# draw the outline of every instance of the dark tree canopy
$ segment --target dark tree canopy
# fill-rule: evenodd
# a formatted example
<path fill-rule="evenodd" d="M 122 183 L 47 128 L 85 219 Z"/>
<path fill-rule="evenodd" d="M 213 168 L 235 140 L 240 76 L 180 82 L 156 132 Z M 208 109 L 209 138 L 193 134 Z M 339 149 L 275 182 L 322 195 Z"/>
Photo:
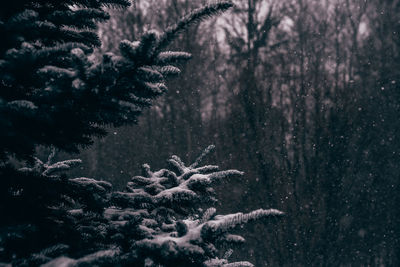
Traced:
<path fill-rule="evenodd" d="M 104 127 L 108 125 L 118 126 L 135 123 L 144 108 L 149 107 L 154 99 L 166 91 L 166 78 L 180 73 L 176 63 L 190 58 L 190 54 L 184 52 L 164 51 L 173 38 L 193 24 L 224 11 L 233 5 L 228 1 L 215 2 L 195 10 L 161 33 L 151 31 L 143 34 L 139 41 L 122 41 L 119 45 L 119 54 L 106 53 L 99 59 L 93 54 L 100 43 L 96 30 L 97 23 L 110 19 L 105 7 L 127 8 L 130 2 L 122 0 L 83 0 L 79 1 L 16 1 L 2 8 L 0 15 L 0 35 L 4 37 L 0 45 L 0 214 L 0 261 L 17 266 L 30 266 L 44 264 L 48 266 L 108 266 L 112 265 L 147 266 L 252 266 L 247 262 L 229 264 L 226 258 L 218 259 L 225 244 L 242 243 L 244 238 L 228 233 L 235 226 L 255 219 L 282 215 L 278 210 L 258 210 L 245 214 L 216 215 L 213 207 L 204 212 L 200 209 L 215 202 L 211 186 L 214 182 L 230 176 L 242 176 L 241 172 L 235 170 L 221 171 L 214 165 L 199 166 L 203 158 L 213 149 L 212 145 L 191 165 L 187 166 L 175 155 L 169 161 L 171 168 L 152 172 L 147 164 L 143 166 L 143 176 L 134 176 L 123 191 L 113 191 L 110 183 L 84 177 L 71 178 L 64 172 L 78 164 L 80 160 L 54 161 L 55 151 L 73 152 L 92 143 L 93 137 L 105 135 Z M 53 152 L 46 161 L 35 157 L 35 148 L 39 145 L 52 148 Z"/>
<path fill-rule="evenodd" d="M 145 107 L 151 105 L 151 100 L 166 91 L 165 79 L 180 72 L 173 64 L 177 61 L 189 59 L 190 55 L 184 52 L 162 52 L 175 35 L 198 20 L 229 8 L 232 4 L 222 2 L 213 6 L 207 6 L 200 11 L 189 15 L 163 33 L 149 32 L 143 35 L 138 42 L 122 41 L 119 46 L 120 55 L 105 53 L 98 63 L 91 55 L 94 49 L 100 45 L 100 41 L 95 31 L 97 23 L 109 19 L 109 14 L 103 10 L 105 6 L 128 7 L 129 1 L 28 1 L 4 9 L 1 17 L 0 32 L 5 38 L 0 45 L 1 65 L 1 111 L 4 116 L 0 119 L 1 133 L 1 159 L 7 156 L 28 157 L 33 154 L 34 145 L 52 146 L 67 151 L 77 151 L 78 147 L 90 144 L 93 136 L 104 135 L 103 125 L 111 125 L 116 126 L 133 123 Z"/>

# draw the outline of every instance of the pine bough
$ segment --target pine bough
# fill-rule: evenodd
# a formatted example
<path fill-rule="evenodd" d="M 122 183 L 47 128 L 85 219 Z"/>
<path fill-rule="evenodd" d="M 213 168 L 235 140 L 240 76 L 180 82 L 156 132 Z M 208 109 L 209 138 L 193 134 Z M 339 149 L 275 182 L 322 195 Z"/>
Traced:
<path fill-rule="evenodd" d="M 217 258 L 223 244 L 243 243 L 243 237 L 230 234 L 231 228 L 249 221 L 283 214 L 276 210 L 259 210 L 246 214 L 217 215 L 213 207 L 202 212 L 198 209 L 215 201 L 211 185 L 216 181 L 243 173 L 235 170 L 219 171 L 217 166 L 199 166 L 202 160 L 213 147 L 208 148 L 193 164 L 187 166 L 175 155 L 169 160 L 171 168 L 152 172 L 148 165 L 143 166 L 143 175 L 132 178 L 123 192 L 113 191 L 110 183 L 85 177 L 69 178 L 64 172 L 78 164 L 80 160 L 68 160 L 54 163 L 54 152 L 46 162 L 34 157 L 36 147 L 40 145 L 71 153 L 92 143 L 93 137 L 105 135 L 104 125 L 133 124 L 144 108 L 149 107 L 153 99 L 167 91 L 165 83 L 167 78 L 180 72 L 174 63 L 191 58 L 187 52 L 163 51 L 176 35 L 194 23 L 224 11 L 233 6 L 230 1 L 222 1 L 207 5 L 190 13 L 163 33 L 149 32 L 143 35 L 139 41 L 121 41 L 118 55 L 107 53 L 97 60 L 93 55 L 94 49 L 101 45 L 96 31 L 96 23 L 110 18 L 104 7 L 129 7 L 129 0 L 39 0 L 41 1 L 19 0 L 2 5 L 0 15 L 0 84 L 0 261 L 15 266 L 206 266 L 252 266 L 246 262 L 228 263 L 227 258 L 232 252 L 227 252 L 225 258 Z M 30 167 L 16 167 L 22 163 Z"/>
<path fill-rule="evenodd" d="M 233 228 L 251 221 L 272 217 L 281 216 L 283 212 L 273 209 L 264 210 L 260 209 L 246 214 L 240 213 L 225 215 L 216 215 L 216 208 L 209 208 L 201 213 L 201 207 L 215 202 L 212 183 L 234 176 L 243 176 L 242 172 L 235 170 L 219 171 L 218 167 L 213 165 L 200 166 L 201 161 L 214 147 L 210 146 L 192 165 L 186 166 L 179 157 L 173 156 L 168 160 L 170 168 L 152 172 L 147 164 L 143 165 L 143 174 L 132 178 L 126 185 L 126 190 L 113 192 L 110 183 L 87 178 L 74 178 L 68 179 L 58 174 L 77 164 L 79 160 L 68 160 L 51 164 L 52 156 L 44 163 L 38 159 L 32 168 L 21 168 L 19 174 L 46 180 L 61 191 L 55 192 L 62 197 L 46 210 L 47 217 L 29 225 L 17 225 L 0 234 L 0 244 L 3 254 L 14 245 L 28 241 L 29 237 L 47 232 L 46 237 L 56 236 L 53 241 L 50 237 L 48 243 L 58 241 L 57 245 L 50 246 L 27 257 L 12 261 L 12 265 L 21 266 L 41 265 L 49 266 L 216 266 L 232 267 L 237 266 L 254 266 L 248 262 L 229 263 L 226 258 L 218 258 L 223 247 L 244 242 L 244 238 L 230 233 Z"/>

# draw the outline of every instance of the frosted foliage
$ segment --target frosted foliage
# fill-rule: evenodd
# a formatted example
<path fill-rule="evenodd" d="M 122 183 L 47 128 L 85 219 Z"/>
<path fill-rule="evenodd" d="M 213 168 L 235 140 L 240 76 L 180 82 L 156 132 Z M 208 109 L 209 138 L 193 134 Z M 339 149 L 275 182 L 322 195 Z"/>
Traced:
<path fill-rule="evenodd" d="M 35 262 L 46 263 L 46 266 L 86 266 L 90 265 L 107 266 L 116 264 L 127 265 L 133 262 L 139 266 L 254 266 L 247 262 L 229 263 L 228 258 L 232 253 L 232 249 L 224 250 L 231 245 L 245 242 L 243 236 L 228 233 L 234 227 L 251 221 L 274 216 L 281 216 L 282 212 L 272 209 L 267 210 L 261 209 L 246 214 L 240 213 L 225 215 L 217 215 L 216 208 L 209 208 L 201 212 L 200 206 L 208 205 L 216 201 L 211 190 L 214 182 L 234 176 L 243 176 L 242 172 L 235 170 L 220 171 L 216 165 L 200 166 L 202 160 L 213 150 L 210 146 L 194 163 L 188 166 L 177 156 L 172 156 L 169 162 L 171 167 L 153 172 L 148 164 L 144 164 L 142 176 L 135 176 L 127 183 L 126 190 L 122 192 L 112 192 L 108 183 L 87 178 L 77 178 L 69 179 L 69 185 L 75 186 L 75 190 L 84 190 L 89 196 L 89 192 L 97 202 L 103 203 L 104 210 L 97 213 L 88 210 L 85 206 L 66 210 L 67 216 L 79 235 L 81 239 L 98 249 L 81 258 L 75 259 L 64 256 L 69 246 L 65 245 L 60 245 L 46 249 L 34 255 Z M 39 170 L 43 172 L 48 172 L 49 166 L 57 166 L 68 165 L 68 161 L 51 164 L 52 155 L 47 163 L 36 163 L 37 167 L 25 171 Z M 219 259 L 217 255 L 225 254 L 225 258 Z"/>
<path fill-rule="evenodd" d="M 235 170 L 219 171 L 217 166 L 210 165 L 199 166 L 201 162 L 214 147 L 210 145 L 194 163 L 188 166 L 177 156 L 172 156 L 169 162 L 172 169 L 162 169 L 153 173 L 147 163 L 143 167 L 143 176 L 134 176 L 127 186 L 127 192 L 119 192 L 114 194 L 114 200 L 124 206 L 131 206 L 135 208 L 145 207 L 146 213 L 142 213 L 143 216 L 139 227 L 146 238 L 136 241 L 134 246 L 140 251 L 149 251 L 150 255 L 156 255 L 160 263 L 174 260 L 178 262 L 196 263 L 203 262 L 205 266 L 252 266 L 249 262 L 240 262 L 233 265 L 228 265 L 227 260 L 211 259 L 216 257 L 220 244 L 244 243 L 244 238 L 238 235 L 229 234 L 228 231 L 238 225 L 254 220 L 266 217 L 283 215 L 279 210 L 258 210 L 247 214 L 239 213 L 228 215 L 215 215 L 216 208 L 208 208 L 201 216 L 196 216 L 201 203 L 209 203 L 214 201 L 211 191 L 211 185 L 215 182 L 229 177 L 244 175 L 239 171 Z M 160 211 L 164 213 L 163 217 L 159 216 Z"/>
<path fill-rule="evenodd" d="M 24 167 L 19 169 L 20 171 L 30 173 L 39 173 L 44 176 L 47 177 L 57 177 L 57 175 L 52 175 L 54 174 L 68 170 L 72 167 L 73 167 L 80 164 L 82 160 L 78 159 L 74 159 L 62 161 L 54 163 L 52 163 L 55 154 L 55 150 L 53 150 L 48 159 L 47 162 L 43 162 L 43 161 L 36 157 L 34 157 L 34 165 L 31 167 Z"/>
<path fill-rule="evenodd" d="M 265 217 L 282 215 L 275 210 L 260 210 L 246 214 L 218 215 L 213 207 L 199 213 L 202 208 L 217 202 L 212 186 L 215 182 L 235 176 L 243 176 L 242 172 L 235 170 L 220 171 L 216 165 L 199 166 L 204 158 L 213 150 L 213 146 L 208 147 L 194 163 L 187 165 L 177 156 L 171 156 L 169 168 L 152 171 L 149 165 L 143 165 L 143 174 L 132 178 L 124 191 L 114 191 L 110 183 L 86 177 L 70 177 L 65 173 L 82 162 L 77 159 L 55 162 L 55 150 L 74 152 L 93 143 L 93 138 L 104 136 L 106 125 L 118 126 L 137 123 L 137 116 L 167 89 L 167 78 L 180 73 L 177 63 L 190 59 L 191 55 L 185 52 L 163 51 L 176 37 L 190 26 L 225 11 L 234 5 L 229 1 L 217 1 L 192 11 L 162 32 L 149 31 L 142 34 L 139 40 L 125 40 L 119 43 L 119 54 L 107 53 L 96 56 L 94 49 L 102 44 L 96 31 L 96 24 L 109 18 L 106 7 L 128 8 L 130 0 L 114 0 L 96 1 L 76 0 L 71 1 L 16 1 L 10 8 L 5 4 L 0 14 L 0 29 L 5 39 L 0 45 L 0 78 L 1 82 L 0 109 L 5 116 L 0 117 L 0 213 L 5 215 L 0 228 L 0 265 L 31 266 L 207 266 L 207 262 L 214 260 L 214 266 L 225 266 L 229 263 L 227 259 L 220 261 L 216 259 L 224 245 L 243 242 L 244 238 L 228 233 L 234 226 Z M 38 145 L 55 148 L 46 161 L 33 156 Z"/>

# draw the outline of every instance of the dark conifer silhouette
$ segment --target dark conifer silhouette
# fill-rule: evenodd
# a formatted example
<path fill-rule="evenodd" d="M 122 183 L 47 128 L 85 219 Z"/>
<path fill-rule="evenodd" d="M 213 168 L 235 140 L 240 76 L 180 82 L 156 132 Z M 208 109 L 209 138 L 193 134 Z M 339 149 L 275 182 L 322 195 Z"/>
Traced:
<path fill-rule="evenodd" d="M 252 266 L 247 262 L 228 263 L 227 259 L 218 259 L 222 244 L 240 243 L 244 240 L 241 236 L 228 234 L 232 228 L 247 221 L 283 214 L 276 210 L 258 210 L 245 214 L 216 215 L 214 207 L 203 212 L 201 208 L 214 202 L 212 182 L 243 173 L 235 170 L 219 171 L 217 166 L 198 166 L 212 147 L 208 148 L 192 165 L 187 166 L 175 155 L 169 161 L 171 168 L 152 172 L 147 164 L 143 166 L 143 176 L 133 177 L 123 192 L 113 191 L 111 183 L 83 177 L 71 178 L 64 173 L 81 160 L 54 161 L 55 151 L 75 152 L 91 144 L 94 137 L 105 135 L 104 127 L 109 124 L 116 126 L 135 123 L 144 108 L 149 107 L 154 99 L 166 91 L 165 79 L 180 72 L 174 63 L 191 58 L 189 53 L 182 52 L 162 51 L 176 35 L 194 23 L 224 11 L 233 5 L 227 1 L 218 2 L 193 11 L 163 33 L 149 32 L 143 35 L 139 41 L 122 41 L 119 46 L 120 55 L 105 53 L 99 61 L 92 54 L 101 43 L 95 31 L 97 22 L 107 20 L 109 16 L 104 7 L 128 7 L 129 1 L 123 0 L 29 1 L 19 0 L 8 6 L 3 6 L 0 15 L 0 33 L 4 38 L 0 45 L 0 215 L 0 261 L 17 266 L 91 266 L 233 266 Z M 45 162 L 36 157 L 34 151 L 38 145 L 53 148 L 53 152 Z"/>

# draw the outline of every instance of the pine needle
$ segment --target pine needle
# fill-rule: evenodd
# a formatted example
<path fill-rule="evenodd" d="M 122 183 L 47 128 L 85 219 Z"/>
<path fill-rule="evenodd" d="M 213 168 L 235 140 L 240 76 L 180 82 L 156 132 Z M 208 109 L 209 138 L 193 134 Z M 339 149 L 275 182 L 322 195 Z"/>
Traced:
<path fill-rule="evenodd" d="M 167 28 L 163 35 L 159 39 L 157 50 L 164 48 L 169 44 L 176 35 L 188 28 L 192 25 L 219 14 L 227 10 L 232 7 L 233 7 L 233 3 L 229 1 L 222 1 L 217 3 L 209 4 L 200 8 L 194 10 L 184 17 L 176 24 Z"/>

